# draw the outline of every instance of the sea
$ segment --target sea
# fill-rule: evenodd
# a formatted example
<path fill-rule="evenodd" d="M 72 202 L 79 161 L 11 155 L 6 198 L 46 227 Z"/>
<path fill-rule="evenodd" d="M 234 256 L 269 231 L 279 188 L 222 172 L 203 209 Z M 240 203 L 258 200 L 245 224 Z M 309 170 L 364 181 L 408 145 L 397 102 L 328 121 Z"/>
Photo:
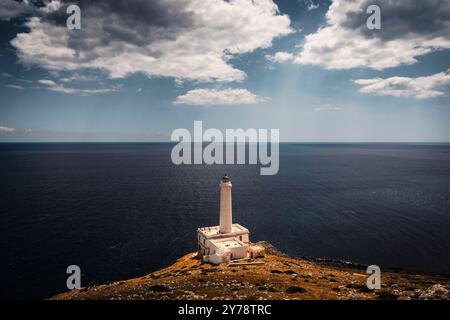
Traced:
<path fill-rule="evenodd" d="M 219 218 L 219 181 L 226 172 L 231 177 L 233 185 L 233 221 L 249 228 L 251 241 L 267 241 L 291 256 L 335 259 L 380 266 L 382 272 L 389 268 L 400 268 L 418 272 L 450 273 L 450 144 L 300 144 L 280 144 L 280 169 L 276 176 L 260 176 L 260 165 L 173 165 L 170 155 L 174 144 L 149 143 L 4 143 L 0 145 L 0 299 L 42 299 L 66 291 L 67 267 L 75 264 L 81 268 L 81 286 L 89 286 L 142 276 L 170 264 L 183 255 L 196 250 L 196 231 L 198 227 L 217 225 Z"/>

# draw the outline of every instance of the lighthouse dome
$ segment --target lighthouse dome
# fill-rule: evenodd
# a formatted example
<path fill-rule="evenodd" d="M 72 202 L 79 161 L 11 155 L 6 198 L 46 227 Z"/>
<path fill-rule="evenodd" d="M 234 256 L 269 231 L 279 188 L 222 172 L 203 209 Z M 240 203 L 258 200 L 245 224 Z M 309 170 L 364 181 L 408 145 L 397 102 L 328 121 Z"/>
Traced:
<path fill-rule="evenodd" d="M 222 182 L 230 182 L 231 180 L 231 179 L 226 173 L 222 178 Z"/>

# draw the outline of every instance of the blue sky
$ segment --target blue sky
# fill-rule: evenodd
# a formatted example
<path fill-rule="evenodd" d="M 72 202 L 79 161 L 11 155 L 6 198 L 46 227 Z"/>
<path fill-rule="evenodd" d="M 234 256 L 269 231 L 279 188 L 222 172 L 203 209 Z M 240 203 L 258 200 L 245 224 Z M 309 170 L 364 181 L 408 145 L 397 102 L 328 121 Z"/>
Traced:
<path fill-rule="evenodd" d="M 194 120 L 203 120 L 205 128 L 279 128 L 282 141 L 320 142 L 327 141 L 347 142 L 360 141 L 450 142 L 450 72 L 450 3 L 443 1 L 428 1 L 420 5 L 406 0 L 392 1 L 274 1 L 270 0 L 250 1 L 195 0 L 115 1 L 69 1 L 79 5 L 82 13 L 81 30 L 68 30 L 65 26 L 67 1 L 54 1 L 38 4 L 6 0 L 0 6 L 0 66 L 0 141 L 167 141 L 175 128 L 192 128 Z M 369 31 L 365 25 L 367 15 L 364 10 L 370 2 L 381 6 L 381 30 Z"/>

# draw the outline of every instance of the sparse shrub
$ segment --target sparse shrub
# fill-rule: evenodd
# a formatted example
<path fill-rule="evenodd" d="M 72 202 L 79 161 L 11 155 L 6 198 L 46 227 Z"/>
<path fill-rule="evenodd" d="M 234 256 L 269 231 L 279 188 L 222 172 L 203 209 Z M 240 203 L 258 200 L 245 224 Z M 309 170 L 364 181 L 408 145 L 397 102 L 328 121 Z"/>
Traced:
<path fill-rule="evenodd" d="M 184 270 L 179 271 L 178 274 L 179 275 L 189 275 L 191 272 L 187 270 L 184 269 Z"/>
<path fill-rule="evenodd" d="M 282 271 L 278 270 L 271 270 L 271 273 L 275 274 L 279 274 L 284 273 Z"/>
<path fill-rule="evenodd" d="M 220 270 L 214 269 L 210 268 L 212 269 L 206 269 L 203 271 L 210 273 L 217 272 Z"/>
<path fill-rule="evenodd" d="M 367 286 L 363 285 L 351 284 L 346 285 L 347 288 L 352 289 L 356 289 L 360 291 L 361 292 L 372 292 L 372 290 L 370 290 Z"/>
<path fill-rule="evenodd" d="M 259 286 L 261 287 L 258 287 L 258 290 L 262 291 L 266 291 L 267 289 L 267 288 L 263 286 Z"/>
<path fill-rule="evenodd" d="M 292 270 L 288 270 L 283 273 L 287 274 L 296 274 L 296 272 Z"/>
<path fill-rule="evenodd" d="M 293 286 L 291 286 L 286 289 L 286 293 L 290 294 L 297 293 L 302 293 L 306 292 L 306 289 L 305 289 L 301 287 Z"/>
<path fill-rule="evenodd" d="M 378 293 L 378 298 L 382 300 L 397 300 L 398 296 L 387 291 L 382 291 Z"/>
<path fill-rule="evenodd" d="M 403 290 L 408 291 L 415 291 L 416 288 L 415 287 L 405 286 L 403 289 Z"/>
<path fill-rule="evenodd" d="M 171 290 L 167 287 L 163 285 L 153 285 L 149 287 L 149 290 L 153 292 L 167 292 Z"/>

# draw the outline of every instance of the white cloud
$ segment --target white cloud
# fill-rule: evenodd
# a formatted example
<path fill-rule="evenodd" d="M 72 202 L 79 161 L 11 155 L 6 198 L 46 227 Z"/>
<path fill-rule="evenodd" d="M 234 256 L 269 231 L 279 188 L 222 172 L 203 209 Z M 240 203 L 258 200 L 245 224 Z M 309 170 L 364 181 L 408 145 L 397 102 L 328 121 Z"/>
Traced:
<path fill-rule="evenodd" d="M 416 63 L 418 57 L 436 50 L 450 48 L 450 5 L 446 1 L 431 0 L 418 3 L 407 0 L 402 0 L 383 2 L 382 8 L 382 29 L 373 31 L 367 29 L 365 24 L 368 16 L 365 11 L 368 5 L 373 3 L 367 0 L 334 0 L 326 15 L 327 23 L 325 27 L 320 28 L 314 33 L 307 35 L 301 50 L 294 60 L 295 63 L 321 66 L 327 69 L 346 69 L 364 67 L 380 70 L 387 68 Z M 405 16 L 404 11 L 411 14 Z M 426 12 L 426 21 L 424 22 L 424 16 Z"/>
<path fill-rule="evenodd" d="M 314 3 L 314 1 L 312 0 L 306 0 L 305 3 L 307 6 L 307 10 L 310 11 L 314 10 L 319 8 L 319 3 Z"/>
<path fill-rule="evenodd" d="M 273 55 L 268 55 L 264 56 L 270 61 L 276 63 L 282 63 L 286 62 L 291 61 L 294 59 L 294 54 L 280 51 L 281 52 L 277 52 Z"/>
<path fill-rule="evenodd" d="M 117 91 L 118 89 L 117 87 L 107 88 L 87 89 L 83 88 L 79 88 L 67 87 L 63 85 L 59 84 L 52 80 L 44 79 L 40 80 L 38 80 L 38 83 L 45 86 L 48 90 L 70 94 L 81 94 L 85 95 L 96 94 L 108 93 Z"/>
<path fill-rule="evenodd" d="M 113 78 L 122 78 L 134 73 L 141 72 L 149 76 L 172 77 L 181 80 L 190 80 L 204 82 L 219 82 L 242 81 L 246 78 L 246 73 L 232 66 L 230 59 L 234 56 L 251 52 L 257 49 L 270 47 L 273 39 L 291 33 L 290 20 L 287 15 L 280 15 L 277 7 L 272 0 L 229 0 L 173 0 L 144 2 L 136 0 L 130 1 L 124 7 L 115 2 L 103 1 L 90 2 L 83 10 L 82 29 L 78 32 L 68 31 L 64 25 L 55 25 L 51 19 L 34 17 L 26 24 L 31 32 L 18 34 L 11 42 L 16 49 L 21 63 L 28 65 L 38 65 L 49 70 L 75 71 L 82 69 L 100 69 Z M 141 17 L 146 10 L 159 13 L 154 17 Z M 133 8 L 134 3 L 142 12 Z M 124 13 L 119 10 L 129 10 Z"/>
<path fill-rule="evenodd" d="M 57 83 L 52 80 L 44 79 L 40 80 L 38 80 L 38 83 L 48 86 L 53 87 L 57 86 Z"/>
<path fill-rule="evenodd" d="M 50 0 L 45 6 L 41 8 L 42 11 L 46 13 L 49 13 L 57 11 L 61 8 L 61 2 L 58 0 Z"/>
<path fill-rule="evenodd" d="M 76 73 L 68 77 L 64 77 L 59 80 L 62 82 L 72 82 L 76 81 L 83 82 L 95 81 L 98 80 L 98 77 L 89 75 L 84 75 Z"/>
<path fill-rule="evenodd" d="M 3 126 L 0 126 L 0 133 L 4 132 L 5 133 L 13 133 L 17 130 L 14 128 L 7 127 Z"/>
<path fill-rule="evenodd" d="M 1 1 L 0 2 L 0 20 L 4 20 L 9 21 L 9 20 L 31 12 L 32 8 L 29 4 L 28 6 L 28 1 L 20 2 L 22 1 L 3 0 Z"/>
<path fill-rule="evenodd" d="M 226 89 L 198 89 L 190 90 L 185 94 L 177 97 L 175 104 L 184 104 L 198 106 L 227 105 L 245 105 L 254 104 L 267 101 L 270 98 L 260 97 L 252 93 L 245 89 L 238 89 L 228 88 Z"/>
<path fill-rule="evenodd" d="M 315 109 L 313 110 L 317 112 L 328 111 L 339 111 L 342 109 L 339 107 L 333 106 L 329 104 L 322 106 L 313 108 Z"/>
<path fill-rule="evenodd" d="M 7 85 L 6 86 L 6 87 L 14 89 L 20 90 L 24 89 L 24 87 L 19 85 L 9 84 Z"/>
<path fill-rule="evenodd" d="M 423 99 L 438 97 L 445 95 L 444 87 L 450 84 L 450 69 L 445 72 L 441 72 L 434 75 L 414 78 L 406 77 L 398 77 L 382 78 L 362 79 L 354 80 L 355 83 L 362 87 L 358 90 L 362 93 L 383 96 L 410 97 L 410 98 Z"/>

